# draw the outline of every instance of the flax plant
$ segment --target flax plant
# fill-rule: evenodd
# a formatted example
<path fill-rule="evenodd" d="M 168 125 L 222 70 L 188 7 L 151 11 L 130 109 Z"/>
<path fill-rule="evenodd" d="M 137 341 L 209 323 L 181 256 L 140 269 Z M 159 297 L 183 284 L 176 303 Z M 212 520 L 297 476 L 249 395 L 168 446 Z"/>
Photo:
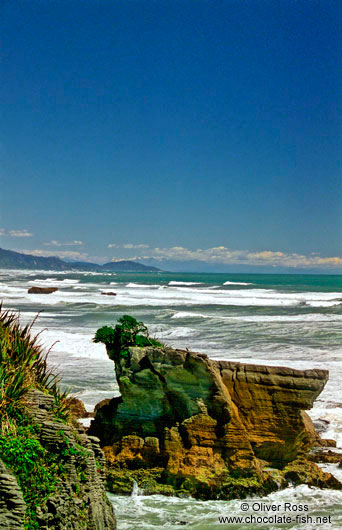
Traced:
<path fill-rule="evenodd" d="M 47 364 L 47 357 L 50 350 L 46 352 L 39 342 L 39 334 L 32 336 L 31 331 L 36 319 L 21 329 L 18 315 L 8 310 L 3 310 L 0 304 L 0 430 L 3 432 L 9 428 L 9 424 L 16 414 L 22 410 L 25 400 L 25 396 L 28 390 L 35 388 L 54 396 L 55 402 L 55 414 L 63 419 L 67 419 L 69 415 L 67 400 L 68 393 L 60 390 L 58 377 L 52 373 Z"/>

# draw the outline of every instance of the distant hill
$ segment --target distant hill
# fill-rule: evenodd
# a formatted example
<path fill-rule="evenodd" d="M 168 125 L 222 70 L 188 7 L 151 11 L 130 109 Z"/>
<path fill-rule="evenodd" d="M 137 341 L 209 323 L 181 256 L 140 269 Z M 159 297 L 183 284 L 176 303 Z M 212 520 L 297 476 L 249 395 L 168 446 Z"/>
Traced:
<path fill-rule="evenodd" d="M 161 270 L 157 268 L 152 266 L 143 265 L 143 264 L 127 260 L 120 261 L 112 262 L 107 263 L 102 266 L 102 270 L 106 271 L 121 272 L 157 272 Z"/>
<path fill-rule="evenodd" d="M 148 266 L 132 261 L 122 261 L 110 262 L 103 265 L 85 262 L 67 262 L 57 257 L 43 257 L 20 253 L 0 248 L 0 269 L 14 269 L 47 270 L 63 271 L 64 270 L 87 271 L 102 272 L 100 271 L 123 272 L 155 272 L 161 270 L 152 266 Z"/>
<path fill-rule="evenodd" d="M 70 265 L 59 258 L 55 257 L 39 257 L 31 255 L 28 255 L 4 249 L 0 249 L 0 268 L 21 269 L 29 269 L 52 270 L 70 270 Z"/>

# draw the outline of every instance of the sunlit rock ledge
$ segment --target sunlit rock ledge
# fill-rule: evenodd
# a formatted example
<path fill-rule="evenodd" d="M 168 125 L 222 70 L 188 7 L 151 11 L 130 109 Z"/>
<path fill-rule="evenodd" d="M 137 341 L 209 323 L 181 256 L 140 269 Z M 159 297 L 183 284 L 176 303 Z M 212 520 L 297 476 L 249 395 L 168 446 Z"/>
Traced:
<path fill-rule="evenodd" d="M 106 457 L 108 486 L 114 493 L 130 493 L 134 479 L 147 493 L 186 494 L 208 499 L 242 497 L 251 494 L 263 494 L 287 485 L 289 480 L 324 487 L 342 488 L 341 484 L 331 475 L 324 472 L 306 457 L 313 446 L 335 445 L 333 441 L 321 440 L 305 410 L 309 409 L 328 381 L 328 370 L 296 370 L 284 367 L 273 367 L 212 360 L 203 354 L 163 347 L 131 347 L 122 355 L 107 345 L 108 356 L 113 359 L 121 395 L 99 405 L 89 433 L 99 437 Z"/>

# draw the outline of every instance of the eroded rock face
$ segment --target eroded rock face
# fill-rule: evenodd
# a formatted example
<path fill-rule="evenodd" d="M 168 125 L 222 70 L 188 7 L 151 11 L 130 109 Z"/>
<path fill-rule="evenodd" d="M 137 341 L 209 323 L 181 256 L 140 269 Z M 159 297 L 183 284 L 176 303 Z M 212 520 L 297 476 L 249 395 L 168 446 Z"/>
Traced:
<path fill-rule="evenodd" d="M 220 361 L 218 364 L 223 382 L 238 410 L 239 416 L 248 433 L 248 438 L 256 457 L 270 462 L 277 467 L 295 459 L 300 452 L 307 451 L 311 446 L 316 435 L 309 416 L 303 414 L 303 410 L 311 409 L 314 401 L 321 392 L 328 379 L 328 372 L 324 370 L 309 370 L 301 371 L 283 367 L 272 367 Z"/>
<path fill-rule="evenodd" d="M 39 528 L 54 530 L 116 530 L 116 523 L 112 507 L 105 493 L 105 486 L 104 455 L 100 448 L 98 439 L 85 434 L 83 427 L 56 420 L 51 412 L 54 404 L 54 397 L 36 390 L 28 392 L 26 411 L 37 427 L 37 438 L 43 447 L 48 450 L 50 454 L 56 455 L 56 460 L 60 466 L 62 475 L 56 484 L 55 491 L 42 501 L 38 510 L 38 520 Z M 18 530 L 23 528 L 26 507 L 22 493 L 14 476 L 0 461 L 0 528 Z"/>
<path fill-rule="evenodd" d="M 167 348 L 143 348 L 133 347 L 121 356 L 108 349 L 109 356 L 114 360 L 121 396 L 113 399 L 98 408 L 89 431 L 100 438 L 105 452 L 114 489 L 116 471 L 125 467 L 132 471 L 145 468 L 162 471 L 157 482 L 170 485 L 178 491 L 186 490 L 194 495 L 210 498 L 240 496 L 256 491 L 265 492 L 275 489 L 285 480 L 283 475 L 275 477 L 273 472 L 265 471 L 266 466 L 281 469 L 296 458 L 307 453 L 312 445 L 319 443 L 320 438 L 315 432 L 310 419 L 303 411 L 310 408 L 328 380 L 328 372 L 324 370 L 298 370 L 210 360 L 206 355 Z M 132 477 L 136 479 L 138 475 L 133 473 Z"/>
<path fill-rule="evenodd" d="M 15 477 L 8 469 L 0 459 L 0 530 L 23 530 L 23 523 L 26 507 L 22 494 Z"/>
<path fill-rule="evenodd" d="M 92 417 L 92 413 L 88 413 L 83 402 L 79 399 L 75 397 L 70 397 L 68 400 L 68 405 L 74 417 L 79 419 L 83 418 Z"/>

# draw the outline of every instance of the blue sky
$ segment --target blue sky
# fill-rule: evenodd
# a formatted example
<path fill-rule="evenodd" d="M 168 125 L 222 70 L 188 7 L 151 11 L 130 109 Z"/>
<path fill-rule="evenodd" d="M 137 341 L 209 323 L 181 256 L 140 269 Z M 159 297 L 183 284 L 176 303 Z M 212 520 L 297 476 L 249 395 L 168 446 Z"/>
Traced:
<path fill-rule="evenodd" d="M 341 92 L 341 10 L 337 1 L 327 0 L 180 0 L 81 0 L 18 0 L 1 4 L 2 59 L 1 63 L 2 93 L 0 203 L 0 247 L 19 251 L 101 262 L 123 258 L 208 262 L 213 265 L 244 265 L 342 270 L 342 191 L 339 161 L 341 150 L 341 117 L 339 113 Z"/>

